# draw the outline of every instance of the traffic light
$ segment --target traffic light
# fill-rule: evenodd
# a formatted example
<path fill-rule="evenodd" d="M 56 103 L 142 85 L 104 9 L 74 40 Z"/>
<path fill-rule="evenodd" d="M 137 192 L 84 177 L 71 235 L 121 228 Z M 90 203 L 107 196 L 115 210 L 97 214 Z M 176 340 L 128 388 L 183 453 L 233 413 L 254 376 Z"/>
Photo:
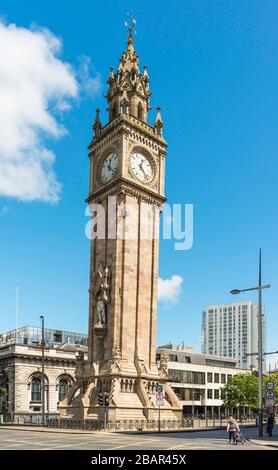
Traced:
<path fill-rule="evenodd" d="M 163 386 L 160 384 L 156 384 L 156 392 L 160 394 L 164 393 L 163 392 Z"/>
<path fill-rule="evenodd" d="M 109 395 L 110 394 L 106 393 L 104 395 L 104 402 L 106 407 L 110 406 L 109 405 Z"/>
<path fill-rule="evenodd" d="M 101 406 L 105 405 L 104 404 L 104 398 L 103 393 L 98 393 L 98 404 Z"/>

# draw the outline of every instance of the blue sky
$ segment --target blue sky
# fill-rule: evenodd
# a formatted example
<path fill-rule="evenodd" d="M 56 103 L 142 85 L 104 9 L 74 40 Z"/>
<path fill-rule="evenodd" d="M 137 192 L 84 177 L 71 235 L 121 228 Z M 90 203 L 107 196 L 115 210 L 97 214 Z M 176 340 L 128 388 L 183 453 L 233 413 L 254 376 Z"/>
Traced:
<path fill-rule="evenodd" d="M 166 179 L 166 192 L 170 203 L 194 203 L 194 245 L 190 251 L 174 251 L 174 241 L 161 241 L 159 274 L 164 279 L 176 274 L 183 277 L 182 292 L 175 303 L 159 302 L 158 343 L 182 341 L 200 348 L 201 311 L 209 304 L 235 300 L 229 293 L 230 289 L 250 287 L 256 284 L 259 247 L 263 252 L 263 280 L 273 286 L 264 293 L 267 316 L 267 336 L 268 350 L 277 349 L 278 326 L 276 313 L 278 304 L 277 283 L 278 279 L 277 234 L 278 114 L 278 6 L 276 1 L 214 0 L 172 0 L 170 9 L 167 1 L 79 1 L 46 2 L 2 0 L 0 13 L 6 24 L 15 23 L 18 27 L 29 28 L 32 24 L 49 30 L 64 43 L 58 58 L 77 70 L 85 56 L 91 58 L 90 74 L 102 84 L 94 93 L 83 93 L 71 102 L 71 109 L 56 118 L 69 132 L 60 139 L 39 136 L 56 156 L 54 168 L 57 179 L 62 185 L 59 203 L 52 204 L 35 200 L 26 202 L 4 195 L 0 196 L 0 241 L 1 251 L 0 290 L 1 332 L 15 326 L 15 285 L 20 285 L 20 324 L 38 324 L 40 311 L 46 315 L 46 326 L 86 332 L 88 305 L 89 243 L 84 234 L 85 222 L 85 200 L 88 189 L 88 169 L 87 148 L 91 135 L 91 125 L 96 107 L 100 107 L 102 123 L 106 120 L 104 93 L 110 65 L 116 66 L 126 44 L 126 33 L 123 23 L 130 8 L 137 20 L 136 50 L 139 55 L 141 66 L 147 64 L 151 82 L 153 108 L 161 105 L 168 148 Z M 256 301 L 256 294 L 249 299 Z"/>

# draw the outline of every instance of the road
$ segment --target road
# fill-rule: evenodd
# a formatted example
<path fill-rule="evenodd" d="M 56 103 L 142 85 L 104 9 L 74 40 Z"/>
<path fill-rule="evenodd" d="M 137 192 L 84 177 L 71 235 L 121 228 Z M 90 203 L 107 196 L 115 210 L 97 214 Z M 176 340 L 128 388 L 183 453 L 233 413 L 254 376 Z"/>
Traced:
<path fill-rule="evenodd" d="M 247 441 L 245 445 L 230 445 L 227 440 L 227 434 L 225 430 L 216 430 L 192 432 L 139 434 L 128 434 L 97 432 L 87 433 L 69 433 L 28 431 L 24 429 L 19 430 L 11 428 L 0 429 L 0 450 L 88 450 L 177 450 L 177 451 L 186 449 L 199 450 L 264 450 L 274 450 L 273 448 L 265 446 L 259 446 Z M 244 429 L 244 434 L 246 438 L 257 435 L 257 428 Z"/>

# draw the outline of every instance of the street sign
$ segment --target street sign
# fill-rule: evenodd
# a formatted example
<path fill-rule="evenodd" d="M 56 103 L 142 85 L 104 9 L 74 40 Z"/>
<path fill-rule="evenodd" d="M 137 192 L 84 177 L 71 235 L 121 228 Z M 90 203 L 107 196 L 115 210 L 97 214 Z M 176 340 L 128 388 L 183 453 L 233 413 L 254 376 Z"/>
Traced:
<path fill-rule="evenodd" d="M 164 404 L 164 397 L 162 393 L 157 393 L 156 396 L 156 406 L 163 406 Z"/>
<path fill-rule="evenodd" d="M 274 382 L 270 380 L 266 382 L 265 387 L 265 405 L 267 408 L 272 407 L 275 405 L 275 382 Z"/>
<path fill-rule="evenodd" d="M 156 406 L 161 407 L 159 406 L 164 406 L 164 400 L 156 400 Z"/>
<path fill-rule="evenodd" d="M 275 390 L 275 382 L 271 381 L 267 381 L 265 385 L 266 389 L 269 390 Z"/>
<path fill-rule="evenodd" d="M 275 406 L 275 399 L 272 399 L 268 400 L 270 399 L 265 399 L 265 404 L 266 408 L 269 408 Z"/>
<path fill-rule="evenodd" d="M 275 397 L 275 395 L 273 390 L 267 390 L 265 394 L 265 398 L 269 400 L 273 400 Z"/>

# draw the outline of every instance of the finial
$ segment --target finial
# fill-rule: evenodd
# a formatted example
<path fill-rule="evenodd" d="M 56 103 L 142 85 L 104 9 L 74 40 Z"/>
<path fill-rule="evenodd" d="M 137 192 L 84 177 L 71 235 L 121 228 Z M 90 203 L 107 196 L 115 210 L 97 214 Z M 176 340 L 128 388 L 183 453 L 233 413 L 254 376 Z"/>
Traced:
<path fill-rule="evenodd" d="M 136 34 L 136 28 L 135 30 L 136 25 L 136 21 L 132 16 L 130 12 L 127 12 L 127 16 L 129 17 L 129 22 L 126 21 L 125 24 L 129 33 L 129 37 L 128 40 L 131 41 L 132 41 L 133 37 L 133 33 Z"/>
<path fill-rule="evenodd" d="M 97 107 L 96 112 L 96 114 L 93 126 L 94 133 L 95 137 L 98 137 L 100 135 L 102 126 L 100 121 L 100 117 L 99 116 L 100 111 Z"/>
<path fill-rule="evenodd" d="M 109 84 L 113 82 L 114 78 L 114 72 L 113 67 L 110 67 L 110 71 L 109 76 L 107 82 Z"/>
<path fill-rule="evenodd" d="M 156 134 L 162 137 L 163 121 L 161 115 L 161 109 L 158 105 L 157 109 L 157 113 L 154 125 L 155 131 Z"/>
<path fill-rule="evenodd" d="M 147 66 L 145 64 L 143 67 L 143 77 L 147 79 L 149 78 L 147 70 Z"/>

